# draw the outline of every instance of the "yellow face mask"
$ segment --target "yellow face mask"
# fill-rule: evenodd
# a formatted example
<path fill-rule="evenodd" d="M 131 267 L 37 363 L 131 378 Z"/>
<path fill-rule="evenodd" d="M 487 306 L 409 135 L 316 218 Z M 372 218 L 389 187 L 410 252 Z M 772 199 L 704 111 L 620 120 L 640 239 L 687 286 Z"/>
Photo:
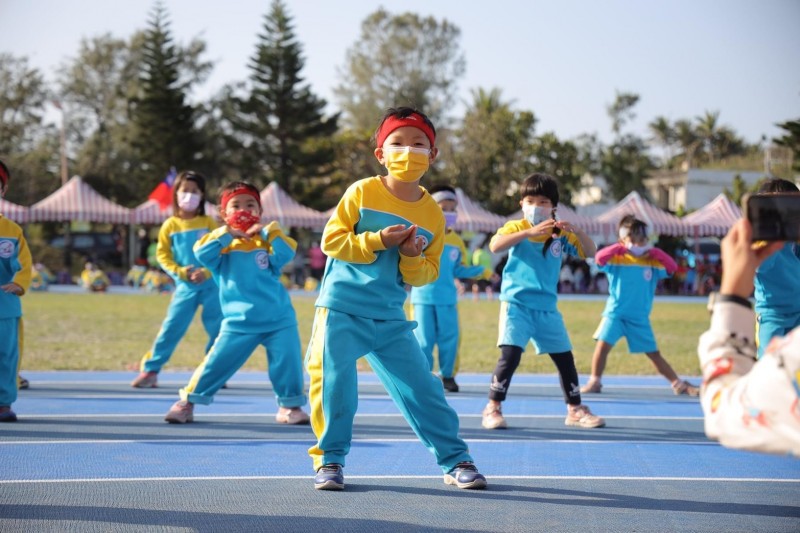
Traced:
<path fill-rule="evenodd" d="M 424 173 L 428 170 L 430 162 L 430 150 L 428 149 L 403 146 L 405 147 L 387 147 L 383 149 L 385 165 L 390 175 L 403 182 L 414 182 L 420 179 Z"/>

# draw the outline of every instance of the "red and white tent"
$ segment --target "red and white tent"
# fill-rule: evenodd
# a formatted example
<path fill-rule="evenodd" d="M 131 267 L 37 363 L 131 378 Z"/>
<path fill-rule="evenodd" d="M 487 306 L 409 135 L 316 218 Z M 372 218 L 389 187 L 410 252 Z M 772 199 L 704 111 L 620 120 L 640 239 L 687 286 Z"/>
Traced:
<path fill-rule="evenodd" d="M 260 194 L 263 211 L 262 220 L 267 221 L 277 221 L 283 228 L 298 227 L 319 230 L 323 229 L 328 220 L 329 216 L 299 203 L 292 198 L 275 182 L 271 182 Z"/>
<path fill-rule="evenodd" d="M 56 222 L 77 221 L 108 223 L 121 223 L 128 224 L 131 219 L 131 210 L 107 199 L 98 193 L 78 176 L 74 176 L 66 184 L 44 199 L 31 206 L 29 222 L 52 221 Z"/>
<path fill-rule="evenodd" d="M 696 211 L 684 216 L 682 220 L 689 230 L 689 234 L 695 237 L 712 236 L 717 236 L 721 237 L 726 235 L 731 227 L 737 221 L 742 217 L 742 211 L 736 204 L 725 195 L 721 193 L 710 202 Z"/>
<path fill-rule="evenodd" d="M 598 235 L 602 233 L 606 234 L 610 232 L 611 228 L 608 224 L 600 222 L 587 216 L 581 215 L 565 205 L 559 204 L 556 210 L 557 219 L 565 221 L 589 234 Z M 515 220 L 519 220 L 524 217 L 521 210 L 511 215 L 507 218 L 508 221 Z"/>
<path fill-rule="evenodd" d="M 453 229 L 457 231 L 465 231 L 491 233 L 495 232 L 499 228 L 506 222 L 506 218 L 490 212 L 482 207 L 468 196 L 464 192 L 461 188 L 456 188 L 457 206 L 456 210 L 457 214 L 457 219 Z"/>
<path fill-rule="evenodd" d="M 633 191 L 607 211 L 596 217 L 597 221 L 608 225 L 609 231 L 617 226 L 623 216 L 630 214 L 647 223 L 649 232 L 656 235 L 683 236 L 687 234 L 687 228 L 680 218 L 658 208 L 641 197 L 638 192 Z"/>
<path fill-rule="evenodd" d="M 29 218 L 29 208 L 5 200 L 0 198 L 0 214 L 12 221 L 21 224 L 28 222 Z"/>
<path fill-rule="evenodd" d="M 160 209 L 160 204 L 154 200 L 148 200 L 133 209 L 132 222 L 135 224 L 161 224 L 172 215 L 172 208 L 171 206 L 164 210 Z M 219 220 L 219 216 L 216 206 L 209 202 L 205 202 L 205 214 Z"/>

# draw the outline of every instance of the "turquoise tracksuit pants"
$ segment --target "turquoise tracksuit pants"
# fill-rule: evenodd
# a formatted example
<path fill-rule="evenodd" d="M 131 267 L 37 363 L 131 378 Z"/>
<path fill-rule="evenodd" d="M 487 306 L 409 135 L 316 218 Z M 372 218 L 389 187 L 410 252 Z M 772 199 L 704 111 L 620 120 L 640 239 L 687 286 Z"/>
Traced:
<path fill-rule="evenodd" d="M 142 361 L 141 370 L 148 372 L 152 371 L 159 372 L 163 366 L 167 363 L 192 322 L 198 306 L 202 306 L 201 318 L 205 329 L 209 337 L 205 350 L 206 354 L 211 347 L 219 332 L 222 318 L 218 287 L 215 283 L 208 280 L 200 290 L 189 289 L 184 283 L 178 283 L 169 305 L 166 317 L 150 352 L 145 355 Z"/>
<path fill-rule="evenodd" d="M 304 382 L 300 341 L 297 325 L 265 333 L 246 333 L 228 330 L 224 326 L 204 360 L 195 371 L 188 385 L 180 391 L 181 398 L 190 402 L 205 405 L 211 404 L 216 393 L 246 362 L 258 345 L 263 345 L 267 352 L 268 372 L 279 406 L 288 408 L 299 407 L 306 404 L 307 398 L 304 392 Z"/>
<path fill-rule="evenodd" d="M 10 318 L 0 318 L 0 406 L 10 406 L 17 400 L 17 379 L 19 360 L 19 317 L 14 317 Z"/>
<path fill-rule="evenodd" d="M 455 376 L 459 339 L 459 328 L 458 313 L 456 305 L 439 305 L 413 304 L 413 318 L 418 324 L 414 332 L 422 350 L 428 360 L 432 372 L 434 368 L 433 352 L 434 346 L 438 346 L 439 369 L 441 376 L 451 378 Z"/>
<path fill-rule="evenodd" d="M 412 332 L 416 324 L 405 320 L 377 320 L 355 316 L 321 307 L 316 310 L 312 336 L 306 355 L 306 367 L 310 375 L 310 400 L 312 428 L 319 442 L 309 450 L 315 469 L 330 463 L 344 464 L 351 445 L 353 424 L 358 402 L 357 360 L 364 356 L 411 427 L 422 442 L 434 455 L 443 472 L 448 472 L 459 462 L 471 460 L 466 443 L 458 436 L 459 422 L 457 414 L 446 402 L 441 381 L 430 372 L 430 366 Z"/>

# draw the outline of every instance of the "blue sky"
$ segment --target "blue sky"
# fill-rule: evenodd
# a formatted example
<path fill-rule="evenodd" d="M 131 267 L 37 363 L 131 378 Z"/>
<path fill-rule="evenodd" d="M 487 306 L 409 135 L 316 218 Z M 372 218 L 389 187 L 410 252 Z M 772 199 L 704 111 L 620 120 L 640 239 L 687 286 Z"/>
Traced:
<path fill-rule="evenodd" d="M 451 21 L 462 30 L 460 45 L 467 59 L 467 73 L 459 84 L 459 101 L 453 103 L 453 115 L 461 114 L 472 89 L 498 87 L 517 109 L 533 111 L 539 119 L 538 132 L 553 131 L 561 138 L 571 138 L 583 133 L 596 133 L 606 142 L 611 136 L 606 109 L 617 91 L 634 92 L 642 96 L 630 131 L 646 135 L 646 124 L 660 114 L 671 120 L 696 117 L 708 110 L 719 110 L 721 123 L 730 127 L 751 142 L 781 134 L 775 123 L 800 117 L 800 0 L 674 0 L 670 1 L 630 0 L 579 1 L 499 0 L 483 2 L 464 0 L 408 0 L 382 3 L 363 0 L 285 0 L 306 58 L 304 73 L 314 92 L 334 107 L 333 88 L 339 81 L 338 72 L 345 67 L 345 52 L 358 39 L 363 19 L 381 5 L 394 14 L 407 11 Z M 123 38 L 144 27 L 154 2 L 134 0 L 0 0 L 0 18 L 5 24 L 0 39 L 0 51 L 26 57 L 52 80 L 57 66 L 76 54 L 80 39 L 108 33 Z M 227 83 L 247 78 L 247 62 L 253 51 L 270 0 L 166 0 L 175 39 L 184 43 L 199 35 L 209 44 L 207 58 L 215 62 L 214 71 L 206 84 L 195 91 L 194 98 L 205 99 Z"/>

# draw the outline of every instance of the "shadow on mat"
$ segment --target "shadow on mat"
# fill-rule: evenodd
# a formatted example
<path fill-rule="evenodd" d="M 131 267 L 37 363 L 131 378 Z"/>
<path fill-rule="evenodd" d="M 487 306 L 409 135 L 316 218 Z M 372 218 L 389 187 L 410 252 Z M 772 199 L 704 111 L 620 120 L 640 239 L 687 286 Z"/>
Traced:
<path fill-rule="evenodd" d="M 199 532 L 213 532 L 224 531 L 228 533 L 239 531 L 255 532 L 262 531 L 280 531 L 284 533 L 318 531 L 362 531 L 366 532 L 385 531 L 404 533 L 424 531 L 435 533 L 443 533 L 452 529 L 434 528 L 418 524 L 405 523 L 387 520 L 297 516 L 265 516 L 249 514 L 237 514 L 160 510 L 147 510 L 132 508 L 111 508 L 105 507 L 46 505 L 8 505 L 0 504 L 0 517 L 7 519 L 63 522 L 68 521 L 74 526 L 84 523 L 109 523 L 138 526 L 190 528 Z"/>

